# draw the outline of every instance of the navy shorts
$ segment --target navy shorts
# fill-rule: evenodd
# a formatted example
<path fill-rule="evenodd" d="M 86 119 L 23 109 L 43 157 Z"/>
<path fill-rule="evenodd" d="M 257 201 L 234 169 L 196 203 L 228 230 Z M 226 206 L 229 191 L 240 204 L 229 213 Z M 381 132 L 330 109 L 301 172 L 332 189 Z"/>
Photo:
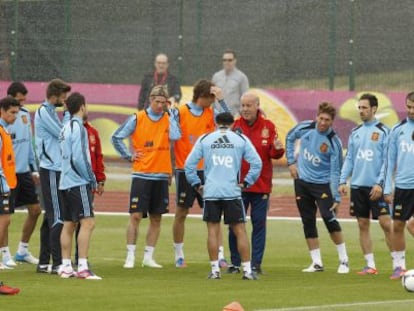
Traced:
<path fill-rule="evenodd" d="M 224 224 L 229 224 L 246 223 L 246 214 L 242 199 L 235 199 L 231 200 L 204 200 L 203 219 L 205 222 L 220 223 L 222 214 L 224 214 Z"/>
<path fill-rule="evenodd" d="M 384 200 L 382 196 L 379 200 L 373 201 L 369 198 L 372 187 L 360 187 L 356 188 L 351 188 L 350 201 L 350 215 L 359 218 L 370 218 L 371 213 L 373 219 L 378 219 L 378 217 L 386 215 L 390 215 L 390 210 L 388 204 Z"/>
<path fill-rule="evenodd" d="M 139 212 L 143 214 L 143 218 L 147 218 L 147 214 L 161 214 L 168 213 L 169 199 L 168 180 L 149 180 L 137 177 L 133 177 L 131 185 L 129 213 L 134 213 Z"/>
<path fill-rule="evenodd" d="M 36 191 L 36 187 L 33 180 L 31 171 L 24 173 L 16 173 L 17 181 L 17 185 L 15 189 L 16 193 L 15 200 L 15 207 L 19 207 L 27 205 L 38 204 L 39 202 L 38 196 Z"/>
<path fill-rule="evenodd" d="M 405 189 L 395 188 L 393 207 L 393 219 L 403 221 L 407 221 L 410 217 L 414 215 L 414 189 Z"/>
<path fill-rule="evenodd" d="M 176 203 L 178 207 L 185 208 L 191 208 L 196 199 L 200 207 L 204 206 L 203 205 L 203 200 L 201 195 L 196 191 L 194 189 L 188 182 L 186 178 L 184 170 L 176 170 L 175 174 L 176 190 Z M 204 182 L 204 171 L 197 171 L 197 173 L 202 182 L 201 183 L 203 186 Z"/>
<path fill-rule="evenodd" d="M 63 217 L 64 221 L 79 222 L 82 218 L 94 217 L 93 208 L 93 194 L 90 185 L 82 185 L 76 187 L 70 188 L 62 191 L 65 204 L 63 207 Z"/>

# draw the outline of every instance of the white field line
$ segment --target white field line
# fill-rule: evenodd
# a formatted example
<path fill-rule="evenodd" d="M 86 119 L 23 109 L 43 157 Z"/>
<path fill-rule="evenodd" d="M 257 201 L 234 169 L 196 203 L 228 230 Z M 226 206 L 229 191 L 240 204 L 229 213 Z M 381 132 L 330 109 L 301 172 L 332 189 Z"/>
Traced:
<path fill-rule="evenodd" d="M 412 299 L 409 299 L 405 300 L 400 300 L 378 301 L 365 302 L 349 303 L 338 304 L 324 305 L 310 306 L 298 307 L 284 308 L 266 309 L 258 309 L 253 311 L 290 311 L 311 310 L 316 310 L 329 309 L 331 310 L 337 308 L 350 308 L 358 306 L 367 306 L 382 305 L 395 304 L 399 304 L 403 303 L 406 304 L 414 302 L 414 300 Z"/>

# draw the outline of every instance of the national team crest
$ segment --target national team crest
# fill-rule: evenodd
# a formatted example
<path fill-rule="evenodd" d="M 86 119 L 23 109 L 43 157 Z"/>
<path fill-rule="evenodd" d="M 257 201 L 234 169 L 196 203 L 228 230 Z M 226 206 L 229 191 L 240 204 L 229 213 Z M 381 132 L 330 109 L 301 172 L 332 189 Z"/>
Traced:
<path fill-rule="evenodd" d="M 372 141 L 378 141 L 379 139 L 379 132 L 373 132 L 371 138 Z"/>
<path fill-rule="evenodd" d="M 328 150 L 328 145 L 326 143 L 322 143 L 320 146 L 319 150 L 321 151 L 319 152 L 326 153 Z"/>
<path fill-rule="evenodd" d="M 26 124 L 28 123 L 28 120 L 26 115 L 22 115 L 21 118 L 23 123 Z"/>
<path fill-rule="evenodd" d="M 261 134 L 262 138 L 269 138 L 269 129 L 265 127 L 265 128 L 262 129 L 262 133 Z"/>

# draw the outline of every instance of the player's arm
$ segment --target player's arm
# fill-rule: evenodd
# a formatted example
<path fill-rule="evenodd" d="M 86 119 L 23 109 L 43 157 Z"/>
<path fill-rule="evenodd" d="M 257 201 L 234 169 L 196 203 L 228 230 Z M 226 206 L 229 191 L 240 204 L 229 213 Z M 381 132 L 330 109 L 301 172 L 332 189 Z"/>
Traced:
<path fill-rule="evenodd" d="M 247 76 L 244 74 L 243 73 L 240 83 L 240 94 L 242 94 L 246 93 L 249 89 L 249 82 Z"/>
<path fill-rule="evenodd" d="M 246 139 L 245 150 L 243 157 L 250 165 L 249 170 L 245 177 L 243 181 L 242 181 L 244 185 L 244 188 L 248 187 L 254 184 L 259 177 L 262 169 L 262 161 L 255 148 L 249 139 L 244 135 L 242 136 Z"/>
<path fill-rule="evenodd" d="M 351 134 L 348 140 L 348 148 L 346 156 L 341 171 L 338 191 L 340 195 L 346 195 L 347 191 L 347 185 L 346 187 L 347 179 L 352 173 L 354 162 L 354 144 L 352 138 L 352 134 Z"/>
<path fill-rule="evenodd" d="M 203 156 L 201 140 L 204 136 L 203 134 L 196 142 L 185 162 L 185 175 L 188 182 L 192 187 L 199 188 L 201 185 L 201 181 L 197 173 L 197 166 L 199 162 Z"/>
<path fill-rule="evenodd" d="M 127 147 L 123 140 L 131 136 L 135 130 L 137 123 L 136 113 L 127 119 L 114 133 L 111 138 L 111 142 L 115 149 L 121 157 L 127 160 L 132 162 L 134 160 L 133 156 Z"/>
<path fill-rule="evenodd" d="M 0 195 L 3 196 L 8 196 L 10 193 L 10 189 L 7 182 L 5 178 L 4 172 L 1 161 L 0 162 L 0 187 L 1 187 L 0 191 Z M 3 146 L 2 140 L 0 136 L 0 151 L 2 150 Z"/>
<path fill-rule="evenodd" d="M 87 139 L 86 129 L 80 123 L 71 121 L 73 122 L 72 131 L 72 138 L 73 136 L 72 145 L 72 154 L 71 152 L 72 159 L 72 163 L 77 173 L 81 175 L 82 178 L 90 182 L 93 189 L 97 188 L 96 187 L 96 179 L 91 166 L 89 159 L 89 147 Z"/>
<path fill-rule="evenodd" d="M 384 178 L 385 182 L 384 193 L 384 197 L 388 203 L 389 202 L 392 201 L 392 179 L 396 164 L 398 145 L 398 137 L 397 133 L 400 132 L 395 129 L 393 129 L 390 134 L 388 144 L 386 161 L 385 168 L 385 174 Z"/>
<path fill-rule="evenodd" d="M 103 157 L 101 141 L 99 134 L 99 133 L 96 129 L 92 129 L 94 130 L 95 142 L 95 158 L 96 162 L 95 164 L 96 168 L 95 175 L 98 183 L 106 181 L 105 168 Z"/>
<path fill-rule="evenodd" d="M 169 109 L 169 138 L 171 141 L 175 141 L 180 139 L 182 134 L 179 119 L 179 113 L 178 109 L 172 108 L 173 109 Z"/>
<path fill-rule="evenodd" d="M 269 120 L 268 124 L 270 133 L 270 138 L 272 142 L 269 147 L 269 157 L 273 159 L 279 159 L 284 156 L 285 150 L 283 146 L 283 143 L 279 140 L 276 126 L 271 122 Z"/>
<path fill-rule="evenodd" d="M 218 105 L 215 104 L 213 107 L 214 107 L 214 115 L 216 118 L 217 114 L 224 112 L 228 112 L 230 111 L 224 99 L 224 97 L 223 92 L 221 88 L 216 86 L 212 86 L 214 87 L 211 87 L 211 95 L 212 93 L 215 97 L 217 101 Z"/>
<path fill-rule="evenodd" d="M 38 111 L 39 117 L 42 121 L 42 124 L 46 131 L 51 135 L 57 139 L 59 139 L 60 133 L 61 130 L 63 126 L 61 121 L 50 111 L 45 107 L 41 106 Z"/>
<path fill-rule="evenodd" d="M 286 137 L 286 144 L 285 142 L 286 150 L 286 155 L 288 167 L 292 178 L 296 179 L 299 177 L 298 174 L 296 163 L 295 152 L 295 144 L 298 139 L 300 139 L 304 132 L 303 129 L 306 125 L 306 123 L 305 122 L 301 122 L 291 129 L 288 133 Z"/>
<path fill-rule="evenodd" d="M 336 203 L 340 203 L 341 199 L 341 197 L 338 191 L 339 185 L 339 181 L 342 164 L 343 163 L 342 146 L 340 139 L 336 136 L 332 138 L 333 146 L 333 150 L 330 157 L 330 169 L 331 185 L 331 189 L 333 197 Z"/>

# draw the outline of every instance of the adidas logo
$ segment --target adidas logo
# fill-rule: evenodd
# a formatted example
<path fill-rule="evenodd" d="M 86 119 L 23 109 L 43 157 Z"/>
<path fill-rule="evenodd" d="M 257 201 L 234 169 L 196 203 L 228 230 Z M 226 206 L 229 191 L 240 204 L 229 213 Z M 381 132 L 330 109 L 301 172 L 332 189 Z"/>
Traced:
<path fill-rule="evenodd" d="M 212 150 L 213 149 L 224 148 L 234 148 L 234 144 L 232 144 L 226 135 L 223 135 L 223 136 L 214 141 L 211 145 Z"/>

